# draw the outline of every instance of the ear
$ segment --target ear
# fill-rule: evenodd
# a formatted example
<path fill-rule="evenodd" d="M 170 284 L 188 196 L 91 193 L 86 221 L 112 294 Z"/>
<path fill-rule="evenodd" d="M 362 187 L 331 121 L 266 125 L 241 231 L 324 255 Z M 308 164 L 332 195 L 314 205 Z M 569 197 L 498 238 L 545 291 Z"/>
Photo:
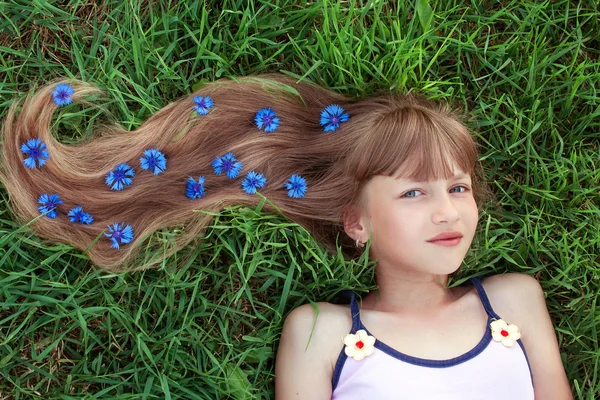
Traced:
<path fill-rule="evenodd" d="M 355 241 L 357 240 L 364 244 L 367 242 L 370 236 L 370 232 L 368 228 L 368 224 L 362 212 L 355 206 L 347 206 L 344 210 L 344 214 L 343 218 L 344 222 L 344 229 L 347 235 Z"/>

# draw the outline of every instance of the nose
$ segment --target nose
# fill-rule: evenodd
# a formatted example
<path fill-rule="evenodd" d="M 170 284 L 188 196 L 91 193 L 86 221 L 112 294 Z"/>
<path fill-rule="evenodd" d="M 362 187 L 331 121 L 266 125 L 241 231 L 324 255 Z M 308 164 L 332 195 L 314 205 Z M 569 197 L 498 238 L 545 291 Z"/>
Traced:
<path fill-rule="evenodd" d="M 432 221 L 436 224 L 448 223 L 450 224 L 454 223 L 460 219 L 460 214 L 457 208 L 448 194 L 439 197 L 435 202 L 434 210 L 432 214 Z"/>

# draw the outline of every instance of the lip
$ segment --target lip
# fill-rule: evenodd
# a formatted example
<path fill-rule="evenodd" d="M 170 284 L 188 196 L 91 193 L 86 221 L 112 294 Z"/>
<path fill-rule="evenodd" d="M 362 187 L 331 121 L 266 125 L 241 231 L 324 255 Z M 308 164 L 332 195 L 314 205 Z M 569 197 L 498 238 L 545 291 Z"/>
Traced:
<path fill-rule="evenodd" d="M 463 237 L 456 237 L 453 239 L 438 240 L 432 241 L 428 241 L 429 243 L 446 247 L 452 247 L 456 246 L 461 242 L 462 238 Z"/>
<path fill-rule="evenodd" d="M 444 232 L 426 241 L 431 243 L 438 244 L 446 246 L 454 246 L 461 242 L 463 235 L 459 232 L 452 231 L 454 232 Z"/>

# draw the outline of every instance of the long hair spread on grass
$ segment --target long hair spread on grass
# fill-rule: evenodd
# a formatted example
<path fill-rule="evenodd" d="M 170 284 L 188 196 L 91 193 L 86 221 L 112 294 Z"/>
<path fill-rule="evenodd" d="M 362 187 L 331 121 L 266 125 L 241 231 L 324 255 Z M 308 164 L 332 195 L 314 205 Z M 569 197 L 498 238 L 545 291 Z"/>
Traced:
<path fill-rule="evenodd" d="M 247 192 L 247 174 L 252 171 L 267 179 L 255 187 L 267 200 L 265 210 L 281 213 L 306 228 L 331 251 L 340 245 L 346 254 L 352 255 L 352 242 L 343 233 L 343 212 L 351 205 L 360 205 L 363 185 L 374 175 L 393 175 L 401 166 L 410 177 L 420 180 L 451 176 L 454 161 L 464 171 L 476 176 L 477 151 L 472 135 L 448 107 L 412 94 L 392 94 L 362 99 L 352 99 L 318 86 L 277 75 L 265 75 L 211 83 L 159 110 L 133 132 L 118 126 L 107 126 L 97 129 L 92 140 L 75 145 L 65 145 L 56 140 L 51 129 L 53 114 L 59 106 L 73 102 L 72 108 L 99 90 L 88 84 L 72 80 L 42 87 L 20 104 L 16 102 L 11 106 L 3 126 L 3 155 L 0 178 L 9 194 L 14 211 L 39 237 L 72 245 L 85 251 L 94 264 L 109 270 L 138 267 L 134 261 L 143 243 L 157 231 L 177 227 L 178 236 L 168 249 L 158 250 L 163 257 L 200 237 L 214 213 L 233 205 L 256 206 L 262 197 Z M 55 193 L 61 200 L 48 204 Z M 25 151 L 34 147 L 37 154 Z M 147 158 L 154 155 L 152 166 Z"/>

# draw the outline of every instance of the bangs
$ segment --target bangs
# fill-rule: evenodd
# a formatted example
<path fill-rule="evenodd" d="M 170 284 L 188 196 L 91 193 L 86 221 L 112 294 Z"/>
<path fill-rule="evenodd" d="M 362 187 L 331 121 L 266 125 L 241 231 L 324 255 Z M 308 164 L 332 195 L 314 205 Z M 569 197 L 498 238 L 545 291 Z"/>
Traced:
<path fill-rule="evenodd" d="M 473 175 L 477 157 L 476 146 L 470 133 L 462 126 L 457 125 L 458 131 L 452 131 L 447 129 L 430 131 L 419 137 L 415 135 L 418 139 L 411 141 L 406 148 L 406 152 L 400 157 L 389 154 L 389 158 L 397 162 L 391 162 L 384 171 L 384 175 L 400 177 L 416 181 L 429 181 L 441 179 L 451 179 L 455 174 L 457 168 L 468 174 Z M 390 148 L 394 149 L 393 145 L 401 145 L 405 143 L 390 143 Z"/>
<path fill-rule="evenodd" d="M 388 113 L 376 122 L 368 134 L 364 136 L 355 153 L 358 157 L 353 157 L 356 162 L 354 170 L 356 181 L 363 182 L 377 175 L 392 176 L 419 181 L 429 181 L 454 177 L 455 167 L 468 174 L 473 175 L 478 157 L 475 143 L 471 134 L 462 124 L 452 117 L 417 106 L 409 106 L 394 110 Z"/>

